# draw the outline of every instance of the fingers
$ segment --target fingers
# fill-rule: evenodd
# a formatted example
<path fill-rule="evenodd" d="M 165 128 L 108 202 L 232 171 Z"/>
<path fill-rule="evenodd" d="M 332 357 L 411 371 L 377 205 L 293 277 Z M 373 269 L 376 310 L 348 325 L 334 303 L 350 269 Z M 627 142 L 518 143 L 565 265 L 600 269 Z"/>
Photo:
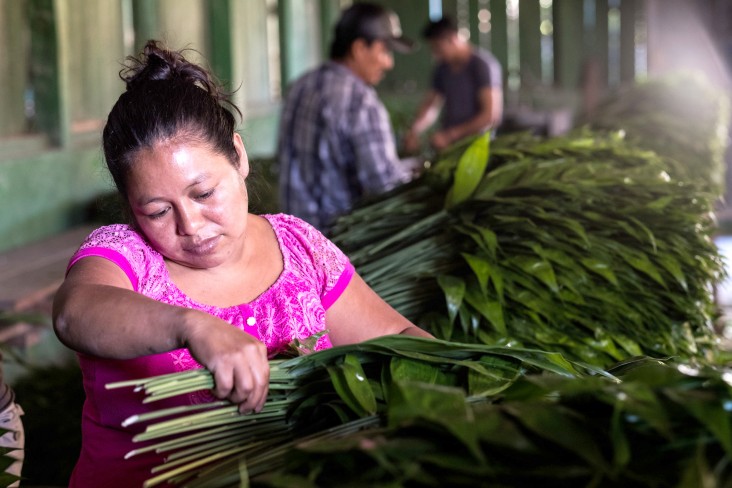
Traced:
<path fill-rule="evenodd" d="M 186 341 L 193 356 L 214 375 L 214 387 L 211 392 L 218 398 L 226 399 L 238 405 L 241 412 L 261 411 L 267 396 L 269 384 L 269 364 L 266 347 L 261 341 L 221 320 L 203 313 L 199 318 L 202 326 L 189 328 L 192 332 Z"/>
<path fill-rule="evenodd" d="M 268 362 L 266 368 L 253 368 L 249 369 L 250 373 L 245 381 L 242 382 L 243 393 L 236 392 L 230 399 L 233 403 L 239 403 L 239 411 L 242 413 L 261 412 L 267 397 L 269 382 L 269 369 Z"/>
<path fill-rule="evenodd" d="M 260 342 L 256 341 L 246 347 L 242 352 L 227 360 L 220 361 L 214 373 L 215 385 L 213 392 L 216 397 L 227 400 L 239 405 L 239 411 L 243 413 L 260 412 L 267 398 L 269 382 L 269 364 L 266 352 L 266 347 Z"/>

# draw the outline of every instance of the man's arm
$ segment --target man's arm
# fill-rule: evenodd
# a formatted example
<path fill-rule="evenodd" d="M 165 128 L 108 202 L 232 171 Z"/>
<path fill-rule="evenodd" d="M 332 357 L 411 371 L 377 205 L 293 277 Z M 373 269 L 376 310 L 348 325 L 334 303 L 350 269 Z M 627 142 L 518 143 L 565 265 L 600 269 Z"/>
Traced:
<path fill-rule="evenodd" d="M 426 95 L 421 103 L 414 121 L 404 137 L 404 146 L 407 152 L 416 152 L 419 148 L 419 136 L 429 128 L 436 120 L 443 103 L 443 98 L 437 90 L 431 89 Z"/>
<path fill-rule="evenodd" d="M 454 142 L 470 135 L 480 133 L 495 127 L 501 119 L 503 106 L 503 97 L 501 88 L 487 86 L 480 89 L 479 96 L 480 110 L 474 117 L 463 123 L 437 132 L 431 137 L 431 142 L 434 147 L 439 150 L 443 149 Z"/>
<path fill-rule="evenodd" d="M 409 170 L 401 162 L 397 154 L 394 136 L 387 111 L 380 102 L 374 102 L 362 107 L 352 122 L 351 142 L 355 152 L 357 177 L 365 196 L 370 195 L 377 195 L 408 181 L 411 175 Z"/>

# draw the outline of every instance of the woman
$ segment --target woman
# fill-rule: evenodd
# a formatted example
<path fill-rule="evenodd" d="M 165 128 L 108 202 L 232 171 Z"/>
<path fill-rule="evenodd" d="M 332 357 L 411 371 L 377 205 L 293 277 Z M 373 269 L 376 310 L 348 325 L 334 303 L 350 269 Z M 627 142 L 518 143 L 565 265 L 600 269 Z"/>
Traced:
<path fill-rule="evenodd" d="M 93 232 L 73 257 L 54 304 L 54 325 L 57 335 L 67 345 L 79 352 L 87 398 L 83 411 L 82 452 L 71 479 L 71 487 L 138 487 L 161 458 L 151 455 L 122 460 L 125 453 L 133 448 L 131 430 L 120 427 L 123 419 L 142 410 L 139 393 L 104 389 L 106 383 L 203 367 L 212 371 L 215 381 L 214 396 L 237 403 L 242 414 L 262 409 L 268 391 L 268 359 L 293 341 L 327 330 L 317 343 L 316 350 L 396 333 L 430 337 L 383 302 L 356 273 L 344 254 L 310 225 L 289 215 L 249 215 L 246 179 L 250 168 L 242 140 L 235 130 L 235 118 L 228 106 L 238 112 L 204 69 L 151 41 L 121 76 L 128 86 L 110 113 L 103 134 L 104 158 L 127 207 L 133 224 L 105 226 Z M 207 398 L 206 392 L 185 399 L 197 403 Z M 174 405 L 175 399 L 156 408 Z"/>

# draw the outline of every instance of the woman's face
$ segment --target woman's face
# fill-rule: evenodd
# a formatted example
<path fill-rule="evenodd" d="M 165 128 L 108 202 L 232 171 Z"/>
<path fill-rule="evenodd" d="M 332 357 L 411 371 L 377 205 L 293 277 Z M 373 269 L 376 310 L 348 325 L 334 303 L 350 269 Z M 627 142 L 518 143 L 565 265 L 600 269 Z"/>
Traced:
<path fill-rule="evenodd" d="M 138 227 L 154 248 L 170 261 L 192 268 L 213 268 L 242 256 L 247 222 L 248 200 L 245 182 L 249 167 L 243 144 L 239 135 L 234 133 L 234 143 L 240 158 L 240 168 L 236 169 L 226 157 L 199 143 L 181 141 L 157 143 L 152 149 L 142 149 L 132 164 L 127 184 L 129 205 Z"/>

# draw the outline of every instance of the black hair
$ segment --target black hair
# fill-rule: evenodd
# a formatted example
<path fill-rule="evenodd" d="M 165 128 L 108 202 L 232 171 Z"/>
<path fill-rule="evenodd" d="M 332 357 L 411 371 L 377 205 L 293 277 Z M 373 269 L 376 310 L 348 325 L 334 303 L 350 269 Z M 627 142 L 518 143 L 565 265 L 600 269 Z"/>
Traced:
<path fill-rule="evenodd" d="M 382 7 L 378 5 L 367 3 L 357 3 L 343 11 L 339 20 L 334 29 L 334 36 L 330 48 L 330 58 L 334 60 L 340 60 L 347 57 L 354 42 L 359 39 L 363 39 L 369 47 L 378 38 L 365 28 L 367 24 L 386 15 L 387 11 Z"/>
<path fill-rule="evenodd" d="M 436 21 L 432 21 L 427 24 L 423 30 L 422 33 L 423 38 L 427 40 L 435 40 L 449 36 L 458 33 L 458 28 L 454 19 L 448 16 L 443 16 L 442 18 Z"/>
<path fill-rule="evenodd" d="M 109 113 L 103 133 L 103 148 L 107 166 L 121 195 L 126 199 L 127 193 L 126 181 L 137 152 L 145 148 L 152 148 L 157 142 L 177 139 L 204 144 L 224 156 L 238 169 L 240 160 L 232 139 L 236 124 L 234 112 L 241 117 L 241 112 L 231 101 L 231 95 L 223 90 L 210 73 L 202 67 L 186 60 L 182 52 L 165 49 L 159 41 L 149 40 L 138 57 L 127 57 L 128 64 L 120 72 L 120 76 L 126 84 L 126 90 L 119 98 Z"/>

